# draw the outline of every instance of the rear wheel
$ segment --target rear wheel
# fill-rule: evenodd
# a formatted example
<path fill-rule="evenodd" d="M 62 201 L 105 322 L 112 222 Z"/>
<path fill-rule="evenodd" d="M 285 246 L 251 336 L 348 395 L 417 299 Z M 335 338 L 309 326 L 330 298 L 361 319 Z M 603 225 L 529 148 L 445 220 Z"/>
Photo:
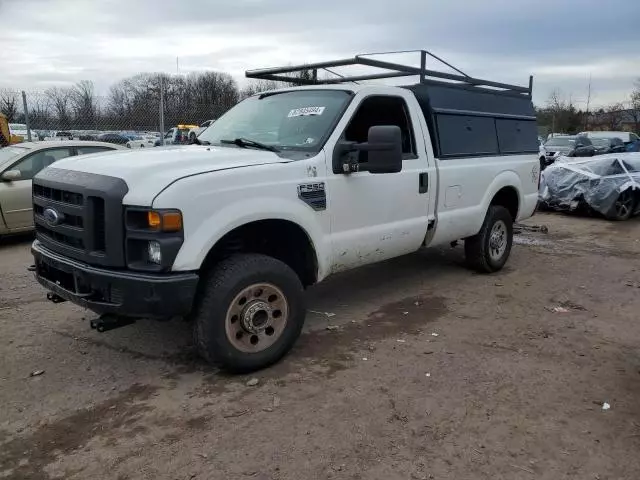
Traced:
<path fill-rule="evenodd" d="M 505 207 L 496 205 L 490 206 L 480 231 L 477 235 L 470 237 L 465 240 L 465 252 L 466 260 L 470 267 L 481 272 L 488 273 L 496 272 L 502 268 L 508 259 L 511 250 L 513 239 L 513 221 L 510 213 Z"/>
<path fill-rule="evenodd" d="M 217 264 L 201 280 L 203 284 L 194 313 L 194 337 L 198 353 L 208 361 L 219 365 L 226 370 L 239 373 L 248 372 L 266 367 L 276 362 L 289 351 L 299 336 L 303 325 L 306 311 L 302 284 L 293 270 L 281 261 L 264 255 L 248 254 L 233 256 Z"/>
<path fill-rule="evenodd" d="M 633 212 L 636 201 L 633 190 L 629 189 L 622 191 L 606 216 L 609 220 L 622 221 L 629 219 Z"/>

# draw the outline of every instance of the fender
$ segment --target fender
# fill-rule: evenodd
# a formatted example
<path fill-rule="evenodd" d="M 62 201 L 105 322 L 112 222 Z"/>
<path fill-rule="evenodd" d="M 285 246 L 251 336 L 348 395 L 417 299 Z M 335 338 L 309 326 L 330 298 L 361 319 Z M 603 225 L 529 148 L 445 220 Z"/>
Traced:
<path fill-rule="evenodd" d="M 322 231 L 322 227 L 316 219 L 317 213 L 311 211 L 307 205 L 301 202 L 272 197 L 252 197 L 228 205 L 213 212 L 211 216 L 203 220 L 190 220 L 187 213 L 184 220 L 185 224 L 185 242 L 182 246 L 175 260 L 172 270 L 177 271 L 189 271 L 198 270 L 201 266 L 208 253 L 219 240 L 234 229 L 251 222 L 263 220 L 285 220 L 297 224 L 306 232 L 316 253 L 318 264 L 318 282 L 328 275 L 331 258 L 329 236 Z M 329 215 L 325 211 L 322 215 Z"/>
<path fill-rule="evenodd" d="M 481 203 L 483 214 L 482 221 L 484 221 L 484 216 L 488 210 L 490 203 L 499 190 L 505 187 L 511 187 L 515 189 L 518 196 L 518 216 L 522 210 L 522 207 L 524 203 L 522 184 L 520 177 L 514 170 L 505 170 L 496 176 L 487 189 Z"/>

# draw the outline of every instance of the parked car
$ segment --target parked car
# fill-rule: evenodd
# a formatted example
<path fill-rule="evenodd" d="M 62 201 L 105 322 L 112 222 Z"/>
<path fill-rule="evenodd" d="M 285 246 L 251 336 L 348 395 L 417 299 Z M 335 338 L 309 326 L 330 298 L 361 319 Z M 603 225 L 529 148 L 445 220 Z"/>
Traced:
<path fill-rule="evenodd" d="M 627 151 L 623 141 L 617 137 L 608 138 L 600 137 L 594 137 L 590 139 L 593 145 L 596 150 L 596 155 L 611 153 L 621 153 Z"/>
<path fill-rule="evenodd" d="M 200 124 L 199 127 L 194 128 L 190 129 L 188 134 L 190 143 L 194 143 L 196 138 L 207 128 L 216 120 L 211 119 L 213 120 L 208 120 Z"/>
<path fill-rule="evenodd" d="M 544 206 L 552 209 L 569 211 L 584 210 L 598 213 L 611 220 L 626 220 L 632 216 L 640 213 L 640 153 L 625 153 L 600 155 L 589 159 L 566 159 L 566 161 L 557 162 L 542 173 L 538 197 Z"/>
<path fill-rule="evenodd" d="M 61 140 L 73 140 L 73 133 L 69 131 L 59 131 L 55 133 L 55 138 Z"/>
<path fill-rule="evenodd" d="M 126 143 L 126 147 L 130 149 L 133 148 L 137 148 L 154 147 L 157 140 L 156 136 L 144 135 L 132 135 L 134 136 L 129 136 L 130 140 Z"/>
<path fill-rule="evenodd" d="M 131 140 L 124 135 L 115 133 L 105 133 L 97 137 L 97 141 L 110 143 L 118 145 L 125 145 Z"/>
<path fill-rule="evenodd" d="M 586 131 L 581 133 L 578 135 L 585 136 L 592 138 L 617 138 L 621 139 L 624 143 L 626 145 L 638 142 L 640 142 L 640 137 L 636 134 L 632 132 L 620 131 Z"/>
<path fill-rule="evenodd" d="M 181 124 L 171 128 L 165 133 L 164 138 L 164 145 L 168 145 L 185 144 L 189 143 L 189 132 L 193 129 L 199 127 L 196 125 L 183 125 Z M 161 139 L 157 139 L 154 146 L 158 146 L 162 144 L 160 140 Z"/>
<path fill-rule="evenodd" d="M 564 135 L 562 136 L 556 136 L 552 137 L 545 142 L 543 149 L 540 153 L 540 166 L 542 170 L 554 163 L 559 156 L 582 157 L 589 157 L 596 154 L 596 150 L 589 138 L 585 136 L 574 136 Z"/>
<path fill-rule="evenodd" d="M 111 144 L 98 142 L 66 141 L 45 141 L 43 142 L 25 142 L 0 149 L 0 235 L 28 231 L 33 229 L 32 196 L 32 180 L 35 175 L 46 167 L 59 160 L 72 156 L 111 151 L 121 148 Z"/>
<path fill-rule="evenodd" d="M 468 77 L 445 74 L 460 83 L 424 82 L 405 87 L 349 83 L 295 87 L 249 97 L 233 107 L 199 136 L 200 145 L 187 145 L 166 149 L 150 149 L 67 160 L 42 171 L 34 180 L 34 199 L 52 215 L 73 208 L 81 221 L 93 220 L 92 226 L 70 231 L 69 224 L 38 221 L 37 238 L 32 247 L 37 278 L 55 301 L 68 300 L 105 315 L 92 324 L 99 332 L 122 325 L 121 318 L 190 316 L 194 321 L 195 345 L 204 358 L 236 373 L 255 370 L 276 362 L 291 348 L 302 330 L 306 312 L 303 288 L 345 270 L 463 239 L 468 265 L 481 272 L 497 272 L 507 263 L 513 240 L 513 223 L 531 217 L 536 207 L 539 176 L 537 129 L 530 87 L 492 83 L 493 91 L 476 86 Z M 95 207 L 74 208 L 75 198 L 95 197 L 101 215 L 97 217 Z M 270 74 L 315 68 L 310 65 L 264 70 Z M 446 75 L 430 70 L 420 70 L 422 78 Z M 404 74 L 411 67 L 401 67 L 394 76 Z M 51 189 L 62 193 L 62 202 L 55 197 Z M 361 64 L 359 55 L 351 64 Z"/>

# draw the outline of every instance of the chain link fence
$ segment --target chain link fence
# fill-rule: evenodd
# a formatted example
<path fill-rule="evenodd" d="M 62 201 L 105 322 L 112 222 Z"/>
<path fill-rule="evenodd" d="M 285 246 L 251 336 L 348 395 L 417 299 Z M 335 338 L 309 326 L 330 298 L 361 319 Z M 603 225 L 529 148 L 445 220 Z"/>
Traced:
<path fill-rule="evenodd" d="M 0 89 L 0 111 L 7 117 L 12 129 L 20 135 L 26 130 L 32 141 L 59 139 L 105 140 L 117 143 L 117 136 L 124 138 L 155 137 L 164 143 L 162 134 L 179 125 L 198 126 L 208 120 L 215 120 L 247 93 L 239 90 L 235 81 L 227 74 L 215 72 L 205 72 L 183 76 L 141 74 L 121 81 L 111 86 L 107 94 L 96 94 L 93 83 L 88 81 L 81 81 L 70 87 L 55 87 L 44 90 L 26 90 Z M 186 143 L 190 140 L 187 133 L 167 140 L 173 143 Z M 180 130 L 188 132 L 188 128 Z"/>

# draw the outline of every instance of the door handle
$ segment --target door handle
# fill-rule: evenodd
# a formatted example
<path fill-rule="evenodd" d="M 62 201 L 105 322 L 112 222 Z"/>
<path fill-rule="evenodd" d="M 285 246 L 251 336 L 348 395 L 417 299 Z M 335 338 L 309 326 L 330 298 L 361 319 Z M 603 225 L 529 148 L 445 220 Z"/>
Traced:
<path fill-rule="evenodd" d="M 423 172 L 419 174 L 419 193 L 422 194 L 428 192 L 428 172 Z"/>

